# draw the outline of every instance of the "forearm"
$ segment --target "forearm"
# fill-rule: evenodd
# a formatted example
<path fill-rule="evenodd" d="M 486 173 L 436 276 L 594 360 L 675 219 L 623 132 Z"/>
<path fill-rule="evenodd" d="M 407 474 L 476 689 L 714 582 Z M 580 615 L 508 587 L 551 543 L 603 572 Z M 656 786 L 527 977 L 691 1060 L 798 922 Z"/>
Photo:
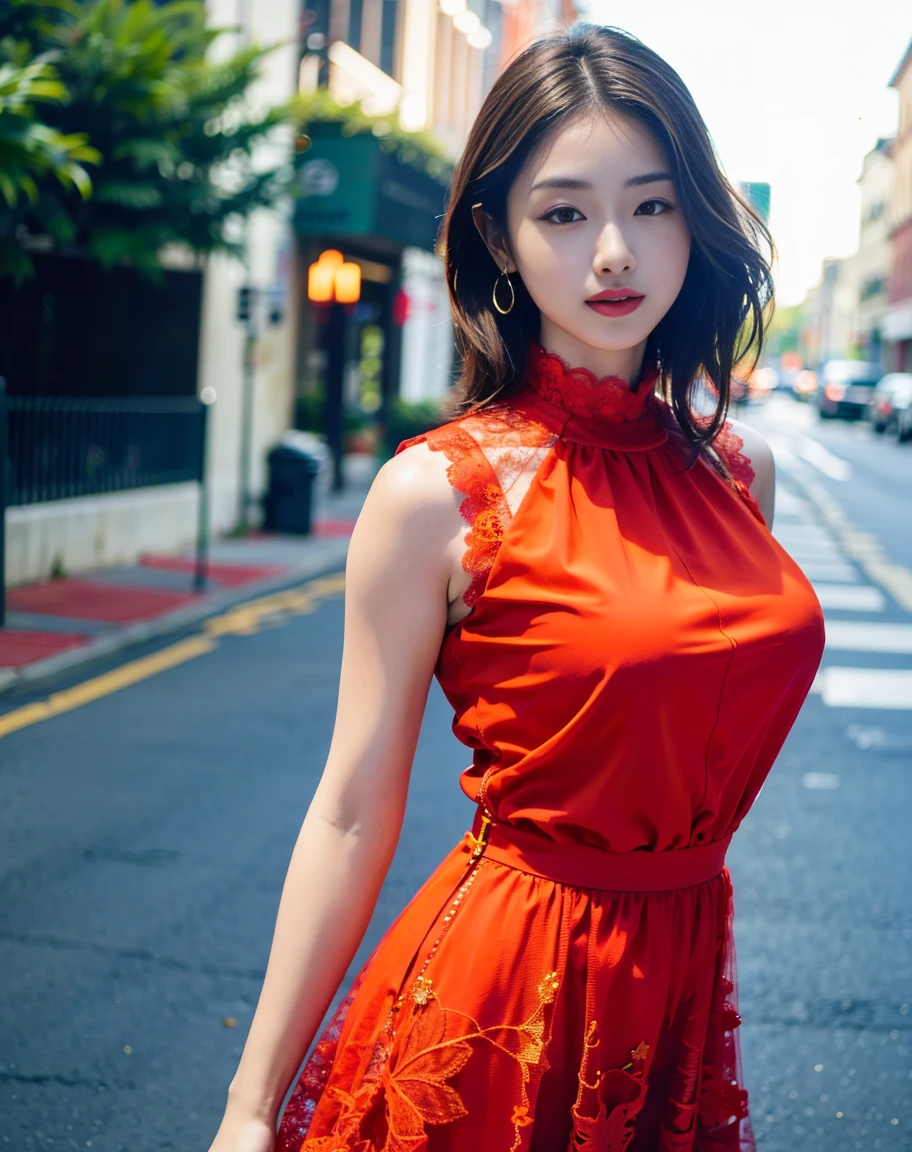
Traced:
<path fill-rule="evenodd" d="M 383 817 L 346 832 L 321 817 L 311 806 L 294 849 L 283 888 L 264 983 L 239 1066 L 229 1089 L 229 1105 L 274 1120 L 288 1087 L 364 935 L 395 846 L 389 818 Z"/>

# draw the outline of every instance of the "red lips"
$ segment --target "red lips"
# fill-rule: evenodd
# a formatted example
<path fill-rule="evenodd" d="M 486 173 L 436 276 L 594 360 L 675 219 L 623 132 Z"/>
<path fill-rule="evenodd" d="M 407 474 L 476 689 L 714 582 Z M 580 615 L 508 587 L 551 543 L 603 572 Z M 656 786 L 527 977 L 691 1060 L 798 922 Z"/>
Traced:
<path fill-rule="evenodd" d="M 628 297 L 641 298 L 644 294 L 628 288 L 621 288 L 617 289 L 605 289 L 587 299 L 587 303 L 605 300 L 616 300 Z"/>

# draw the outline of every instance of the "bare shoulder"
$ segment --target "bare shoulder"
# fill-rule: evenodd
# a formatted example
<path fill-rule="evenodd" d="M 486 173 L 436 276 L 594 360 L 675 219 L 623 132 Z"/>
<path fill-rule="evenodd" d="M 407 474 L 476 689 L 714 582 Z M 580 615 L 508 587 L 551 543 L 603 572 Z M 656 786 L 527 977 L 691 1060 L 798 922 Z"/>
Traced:
<path fill-rule="evenodd" d="M 458 501 L 447 477 L 447 462 L 442 453 L 431 450 L 424 441 L 404 449 L 383 464 L 374 478 L 366 497 L 352 535 L 350 560 L 373 571 L 385 561 L 398 572 L 400 581 L 420 581 L 447 585 L 451 571 L 450 553 L 453 539 L 461 527 Z"/>
<path fill-rule="evenodd" d="M 773 454 L 767 439 L 756 427 L 743 421 L 731 419 L 729 423 L 732 431 L 743 443 L 740 453 L 750 466 L 753 476 L 749 483 L 750 490 L 768 524 L 772 525 L 775 495 L 775 464 Z"/>
<path fill-rule="evenodd" d="M 432 450 L 426 442 L 422 441 L 411 445 L 385 462 L 378 471 L 372 483 L 365 506 L 371 505 L 371 512 L 382 511 L 387 515 L 413 523 L 417 521 L 424 525 L 439 520 L 441 511 L 452 506 L 453 494 L 447 474 L 447 460 L 440 452 Z"/>

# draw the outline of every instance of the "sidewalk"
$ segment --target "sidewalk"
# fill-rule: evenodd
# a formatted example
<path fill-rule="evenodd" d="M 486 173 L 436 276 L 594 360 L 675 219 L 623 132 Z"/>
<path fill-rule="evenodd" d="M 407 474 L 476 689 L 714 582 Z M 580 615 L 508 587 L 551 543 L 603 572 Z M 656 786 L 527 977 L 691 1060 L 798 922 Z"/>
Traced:
<path fill-rule="evenodd" d="M 339 494 L 328 491 L 328 476 L 320 474 L 314 497 L 314 530 L 309 537 L 255 533 L 245 538 L 213 541 L 209 550 L 208 586 L 202 594 L 193 591 L 194 554 L 175 556 L 143 555 L 137 564 L 104 569 L 90 574 L 7 589 L 6 627 L 0 630 L 0 695 L 22 685 L 37 683 L 132 645 L 185 628 L 232 605 L 343 567 L 353 526 L 377 466 L 373 458 L 353 455 L 345 459 L 347 488 Z"/>

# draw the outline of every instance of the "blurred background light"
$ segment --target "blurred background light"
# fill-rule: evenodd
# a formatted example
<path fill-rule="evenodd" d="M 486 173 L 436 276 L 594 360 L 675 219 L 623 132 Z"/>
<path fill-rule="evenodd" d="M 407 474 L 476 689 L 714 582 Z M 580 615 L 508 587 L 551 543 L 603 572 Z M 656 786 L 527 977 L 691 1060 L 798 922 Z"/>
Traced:
<path fill-rule="evenodd" d="M 459 31 L 465 33 L 470 33 L 477 29 L 480 25 L 479 17 L 472 11 L 466 10 L 453 16 L 453 23 L 455 28 Z"/>
<path fill-rule="evenodd" d="M 467 43 L 473 48 L 483 50 L 489 47 L 492 41 L 492 34 L 489 29 L 483 26 L 479 27 L 469 32 L 467 36 Z"/>

